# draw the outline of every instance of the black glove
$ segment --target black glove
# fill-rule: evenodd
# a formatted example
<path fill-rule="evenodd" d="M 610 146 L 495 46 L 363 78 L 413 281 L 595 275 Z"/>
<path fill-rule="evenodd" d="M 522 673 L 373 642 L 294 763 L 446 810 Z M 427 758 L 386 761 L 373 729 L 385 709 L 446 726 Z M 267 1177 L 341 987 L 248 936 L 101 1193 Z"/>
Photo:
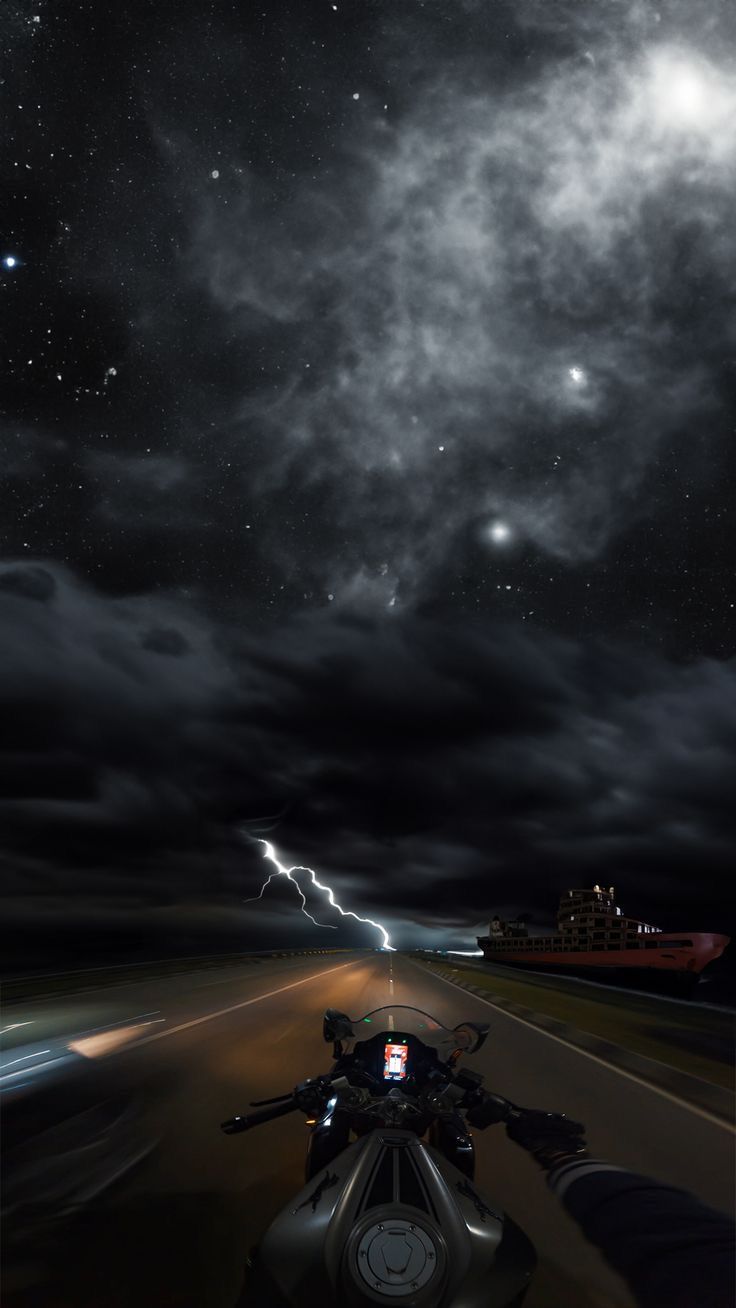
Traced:
<path fill-rule="evenodd" d="M 470 1125 L 479 1129 L 484 1129 L 489 1126 L 506 1120 L 511 1106 L 508 1101 L 494 1094 L 480 1090 L 470 1092 L 471 1105 L 466 1114 L 467 1121 Z"/>
<path fill-rule="evenodd" d="M 331 1079 L 329 1075 L 322 1075 L 313 1078 L 309 1078 L 295 1087 L 293 1094 L 301 1110 L 313 1114 L 321 1114 L 325 1107 L 329 1094 Z"/>
<path fill-rule="evenodd" d="M 548 1169 L 562 1158 L 568 1156 L 586 1156 L 587 1150 L 583 1124 L 571 1120 L 563 1114 L 549 1113 L 537 1110 L 515 1109 L 506 1118 L 506 1131 L 508 1137 L 531 1153 L 543 1168 Z"/>

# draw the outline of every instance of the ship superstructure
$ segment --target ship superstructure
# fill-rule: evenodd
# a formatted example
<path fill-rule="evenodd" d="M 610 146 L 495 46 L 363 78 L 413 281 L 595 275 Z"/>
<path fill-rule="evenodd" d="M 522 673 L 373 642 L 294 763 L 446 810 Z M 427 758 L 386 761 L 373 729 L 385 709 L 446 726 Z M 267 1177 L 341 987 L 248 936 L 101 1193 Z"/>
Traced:
<path fill-rule="evenodd" d="M 615 903 L 613 886 L 605 889 L 596 884 L 592 889 L 573 889 L 565 891 L 561 897 L 557 917 L 557 933 L 531 936 L 522 921 L 504 922 L 497 916 L 491 921 L 489 936 L 479 938 L 478 943 L 487 960 L 523 966 L 565 970 L 600 969 L 657 969 L 696 978 L 706 965 L 721 954 L 729 942 L 729 936 L 699 932 L 666 932 L 655 926 L 627 916 Z"/>

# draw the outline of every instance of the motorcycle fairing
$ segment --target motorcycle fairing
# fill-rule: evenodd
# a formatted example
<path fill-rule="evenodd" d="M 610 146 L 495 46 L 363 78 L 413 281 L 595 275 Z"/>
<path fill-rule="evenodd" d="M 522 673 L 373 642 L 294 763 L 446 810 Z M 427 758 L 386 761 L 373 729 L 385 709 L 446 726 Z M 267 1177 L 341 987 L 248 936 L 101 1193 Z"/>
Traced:
<path fill-rule="evenodd" d="M 529 1282 L 535 1263 L 533 1247 L 509 1218 L 500 1217 L 467 1177 L 412 1132 L 381 1127 L 352 1144 L 311 1180 L 277 1217 L 263 1238 L 259 1257 L 288 1305 L 320 1304 L 324 1308 L 399 1303 L 409 1308 L 491 1308 L 497 1304 L 508 1304 Z M 376 1271 L 376 1251 L 381 1254 L 383 1271 Z M 367 1275 L 364 1268 L 370 1264 L 375 1272 Z"/>

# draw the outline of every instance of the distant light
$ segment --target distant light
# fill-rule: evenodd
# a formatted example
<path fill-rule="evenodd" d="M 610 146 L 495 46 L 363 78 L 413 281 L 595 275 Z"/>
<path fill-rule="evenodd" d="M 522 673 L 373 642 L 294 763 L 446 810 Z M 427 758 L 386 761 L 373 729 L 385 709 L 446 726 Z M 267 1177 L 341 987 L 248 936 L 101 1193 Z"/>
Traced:
<path fill-rule="evenodd" d="M 687 126 L 700 125 L 709 113 L 707 84 L 702 72 L 684 58 L 668 55 L 659 58 L 655 63 L 653 88 L 657 107 L 661 117 L 672 125 Z"/>
<path fill-rule="evenodd" d="M 352 97 L 354 101 L 358 101 L 360 97 L 359 93 L 355 93 L 354 92 Z"/>
<path fill-rule="evenodd" d="M 500 521 L 492 524 L 489 530 L 490 538 L 497 543 L 503 543 L 510 539 L 510 529 L 506 523 Z"/>
<path fill-rule="evenodd" d="M 673 109 L 677 112 L 681 119 L 690 120 L 698 116 L 704 107 L 706 98 L 704 85 L 690 70 L 684 70 L 672 84 L 670 88 L 670 97 Z"/>
<path fill-rule="evenodd" d="M 213 169 L 211 172 L 211 177 L 215 180 L 219 178 L 220 174 L 218 169 Z"/>
<path fill-rule="evenodd" d="M 17 266 L 17 259 L 13 256 L 5 256 L 3 259 L 3 263 L 7 268 L 11 269 Z"/>
<path fill-rule="evenodd" d="M 573 365 L 568 371 L 570 377 L 574 384 L 580 386 L 585 382 L 585 374 L 582 368 Z"/>

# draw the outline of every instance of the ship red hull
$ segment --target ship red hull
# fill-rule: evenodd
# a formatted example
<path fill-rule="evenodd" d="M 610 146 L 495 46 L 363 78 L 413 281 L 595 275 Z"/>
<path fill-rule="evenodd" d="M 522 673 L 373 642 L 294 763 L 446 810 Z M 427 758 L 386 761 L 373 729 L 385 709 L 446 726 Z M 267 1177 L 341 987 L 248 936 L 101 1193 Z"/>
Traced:
<path fill-rule="evenodd" d="M 580 950 L 556 950 L 529 947 L 531 941 L 523 948 L 519 947 L 506 950 L 484 949 L 486 960 L 494 964 L 542 967 L 546 970 L 575 970 L 583 973 L 589 969 L 612 971 L 655 971 L 688 974 L 697 977 L 708 964 L 721 955 L 730 940 L 726 935 L 699 933 L 686 936 L 693 944 L 687 947 L 668 946 L 667 939 L 657 940 L 656 947 L 630 949 Z M 672 933 L 672 940 L 682 939 L 685 933 Z"/>

